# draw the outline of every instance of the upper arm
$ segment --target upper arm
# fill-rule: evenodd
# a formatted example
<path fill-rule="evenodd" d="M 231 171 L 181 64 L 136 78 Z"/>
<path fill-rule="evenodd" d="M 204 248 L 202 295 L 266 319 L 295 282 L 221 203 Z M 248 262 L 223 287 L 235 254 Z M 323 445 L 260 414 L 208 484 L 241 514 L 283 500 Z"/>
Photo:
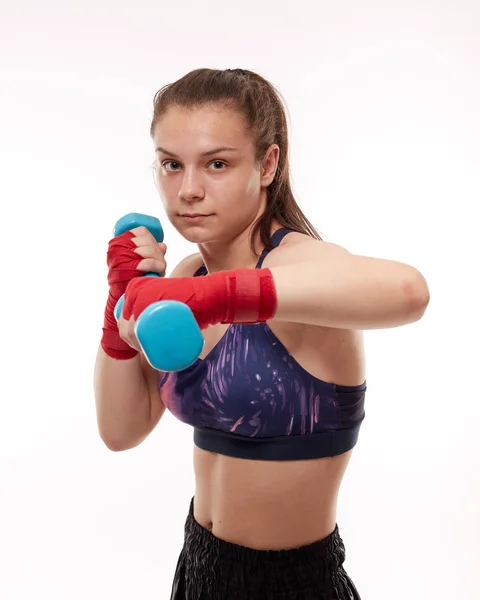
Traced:
<path fill-rule="evenodd" d="M 140 352 L 140 361 L 143 374 L 146 382 L 151 404 L 151 417 L 152 429 L 157 425 L 165 410 L 165 406 L 161 399 L 158 382 L 158 371 L 151 366 L 144 355 Z M 200 266 L 204 262 L 199 252 L 185 257 L 173 270 L 169 277 L 176 277 L 191 276 Z"/>
<path fill-rule="evenodd" d="M 153 430 L 160 420 L 165 411 L 165 406 L 161 398 L 158 382 L 158 371 L 151 367 L 143 353 L 140 353 L 139 355 L 142 372 L 146 383 L 151 405 L 151 413 L 150 418 L 151 426 L 151 430 Z"/>
<path fill-rule="evenodd" d="M 315 239 L 303 234 L 293 233 L 284 237 L 284 242 L 266 256 L 263 266 L 281 271 L 293 265 L 298 267 L 304 278 L 324 279 L 329 282 L 332 294 L 341 295 L 341 287 L 338 283 L 338 274 L 341 273 L 345 280 L 355 280 L 360 290 L 370 290 L 373 299 L 378 292 L 378 286 L 380 281 L 385 294 L 389 294 L 393 299 L 401 298 L 391 310 L 407 310 L 409 315 L 424 310 L 429 301 L 429 293 L 428 286 L 423 275 L 411 265 L 398 261 L 355 254 L 340 245 Z"/>

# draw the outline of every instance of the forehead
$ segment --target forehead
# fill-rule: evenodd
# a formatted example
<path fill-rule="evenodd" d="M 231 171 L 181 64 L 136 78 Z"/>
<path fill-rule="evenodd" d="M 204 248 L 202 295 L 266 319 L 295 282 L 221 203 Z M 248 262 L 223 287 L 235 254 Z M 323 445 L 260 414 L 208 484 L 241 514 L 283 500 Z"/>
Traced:
<path fill-rule="evenodd" d="M 191 109 L 175 106 L 170 107 L 157 123 L 155 127 L 153 138 L 154 143 L 170 149 L 174 151 L 183 148 L 187 148 L 191 150 L 194 145 L 196 149 L 204 150 L 212 146 L 249 146 L 252 142 L 251 137 L 246 129 L 245 122 L 241 115 L 235 110 L 215 105 L 209 105 Z"/>

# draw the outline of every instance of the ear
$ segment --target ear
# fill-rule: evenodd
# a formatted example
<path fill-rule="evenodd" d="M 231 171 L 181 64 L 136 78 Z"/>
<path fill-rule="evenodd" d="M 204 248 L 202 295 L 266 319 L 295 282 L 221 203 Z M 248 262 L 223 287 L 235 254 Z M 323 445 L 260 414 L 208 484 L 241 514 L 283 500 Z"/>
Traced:
<path fill-rule="evenodd" d="M 267 187 L 271 184 L 274 179 L 277 170 L 280 150 L 278 145 L 272 144 L 267 150 L 264 157 L 262 161 L 261 172 L 261 183 L 262 187 Z"/>

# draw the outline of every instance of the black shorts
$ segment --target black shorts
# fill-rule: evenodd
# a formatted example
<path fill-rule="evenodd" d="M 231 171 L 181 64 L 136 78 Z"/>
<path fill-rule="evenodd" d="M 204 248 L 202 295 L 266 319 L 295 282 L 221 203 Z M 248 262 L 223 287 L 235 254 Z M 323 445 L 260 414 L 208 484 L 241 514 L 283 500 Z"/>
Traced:
<path fill-rule="evenodd" d="M 193 498 L 185 526 L 185 542 L 178 561 L 170 600 L 361 600 L 358 592 L 343 568 L 345 557 L 345 548 L 337 526 L 333 532 L 323 540 L 296 549 L 275 551 L 251 549 L 221 540 L 196 522 L 193 515 Z"/>

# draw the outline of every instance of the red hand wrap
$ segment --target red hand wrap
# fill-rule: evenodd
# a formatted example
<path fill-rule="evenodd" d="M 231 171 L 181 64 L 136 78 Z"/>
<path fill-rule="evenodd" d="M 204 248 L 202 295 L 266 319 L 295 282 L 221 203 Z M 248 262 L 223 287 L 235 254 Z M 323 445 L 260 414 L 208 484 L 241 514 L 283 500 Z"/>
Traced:
<path fill-rule="evenodd" d="M 201 329 L 217 323 L 250 323 L 265 322 L 274 316 L 276 309 L 276 292 L 273 278 L 269 269 L 242 269 L 220 272 L 201 277 L 168 278 L 164 279 L 136 278 L 128 284 L 122 313 L 124 318 L 128 319 L 133 315 L 136 321 L 146 307 L 157 301 L 166 300 L 175 300 L 188 304 Z"/>
<path fill-rule="evenodd" d="M 109 268 L 108 281 L 110 288 L 105 310 L 103 333 L 101 341 L 101 345 L 106 354 L 115 359 L 130 359 L 137 355 L 137 351 L 132 348 L 120 338 L 117 324 L 114 314 L 114 309 L 117 302 L 124 293 L 129 282 L 134 278 L 144 274 L 136 268 L 143 258 L 133 251 L 137 247 L 132 241 L 134 234 L 128 231 L 123 234 L 112 239 L 109 243 L 107 254 L 107 264 Z"/>

